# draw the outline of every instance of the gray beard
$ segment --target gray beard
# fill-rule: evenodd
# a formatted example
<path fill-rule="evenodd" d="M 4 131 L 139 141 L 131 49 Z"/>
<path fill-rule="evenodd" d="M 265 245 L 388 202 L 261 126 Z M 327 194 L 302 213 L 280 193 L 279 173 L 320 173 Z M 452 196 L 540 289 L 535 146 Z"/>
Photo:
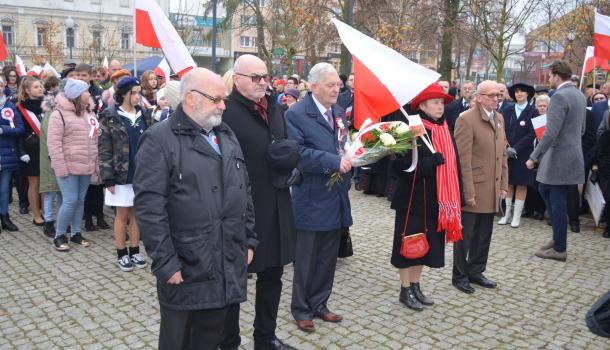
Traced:
<path fill-rule="evenodd" d="M 219 126 L 222 122 L 222 114 L 210 113 L 210 114 L 202 116 L 197 116 L 196 119 L 197 124 L 205 130 L 208 131 L 212 130 L 215 127 Z"/>

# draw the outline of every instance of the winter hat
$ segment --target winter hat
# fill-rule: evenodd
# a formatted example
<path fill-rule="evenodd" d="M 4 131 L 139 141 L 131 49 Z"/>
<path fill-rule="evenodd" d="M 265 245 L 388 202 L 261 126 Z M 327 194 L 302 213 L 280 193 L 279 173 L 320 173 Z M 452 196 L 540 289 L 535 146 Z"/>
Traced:
<path fill-rule="evenodd" d="M 180 92 L 180 81 L 169 80 L 166 84 L 164 88 L 165 92 L 164 91 L 164 96 L 168 101 L 172 109 L 176 110 L 178 105 L 181 101 Z"/>
<path fill-rule="evenodd" d="M 132 87 L 141 85 L 140 84 L 140 82 L 137 78 L 129 76 L 128 77 L 124 77 L 119 80 L 116 84 L 116 87 L 117 91 L 121 91 L 125 92 L 130 91 Z"/>
<path fill-rule="evenodd" d="M 64 88 L 64 94 L 68 99 L 73 100 L 79 97 L 83 93 L 88 90 L 89 86 L 88 84 L 80 80 L 68 78 Z"/>
<path fill-rule="evenodd" d="M 441 98 L 444 100 L 444 104 L 448 104 L 453 101 L 453 97 L 447 94 L 445 94 L 443 88 L 436 82 L 430 85 L 412 100 L 410 104 L 413 110 L 417 110 L 422 102 L 432 99 Z"/>
<path fill-rule="evenodd" d="M 291 88 L 287 90 L 285 94 L 286 95 L 292 96 L 295 100 L 298 100 L 299 98 L 299 92 L 295 89 Z"/>

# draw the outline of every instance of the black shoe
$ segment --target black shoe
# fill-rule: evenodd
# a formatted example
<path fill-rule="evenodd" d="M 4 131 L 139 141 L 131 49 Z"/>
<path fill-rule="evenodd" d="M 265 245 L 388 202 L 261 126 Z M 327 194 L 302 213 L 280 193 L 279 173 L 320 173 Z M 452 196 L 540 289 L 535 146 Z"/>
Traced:
<path fill-rule="evenodd" d="M 17 226 L 10 220 L 9 215 L 10 214 L 6 214 L 4 215 L 0 215 L 1 227 L 2 229 L 6 229 L 8 231 L 17 231 L 19 230 Z"/>
<path fill-rule="evenodd" d="M 109 224 L 105 221 L 103 216 L 99 216 L 97 219 L 97 227 L 100 229 L 109 229 L 111 228 Z"/>
<path fill-rule="evenodd" d="M 93 231 L 97 231 L 97 227 L 94 225 L 92 217 L 88 216 L 86 216 L 85 219 L 85 231 L 89 232 Z"/>
<path fill-rule="evenodd" d="M 537 212 L 533 215 L 533 219 L 538 220 L 544 220 L 544 213 L 541 213 Z"/>
<path fill-rule="evenodd" d="M 580 233 L 580 223 L 578 222 L 573 222 L 575 223 L 570 223 L 570 230 L 574 233 Z"/>
<path fill-rule="evenodd" d="M 548 219 L 547 220 L 547 224 L 548 226 L 552 226 L 552 223 L 550 218 Z"/>
<path fill-rule="evenodd" d="M 265 344 L 256 344 L 255 342 L 254 349 L 255 350 L 295 350 L 297 349 L 293 347 L 283 343 L 283 342 L 276 338 L 274 340 L 269 343 Z"/>
<path fill-rule="evenodd" d="M 471 286 L 469 282 L 465 281 L 458 282 L 454 281 L 453 280 L 452 284 L 455 288 L 467 294 L 471 294 L 475 292 L 475 289 Z"/>
<path fill-rule="evenodd" d="M 480 276 L 469 278 L 470 282 L 478 285 L 485 288 L 489 288 L 492 289 L 497 287 L 497 283 L 494 282 L 488 279 L 484 276 L 482 275 L 478 275 Z"/>
<path fill-rule="evenodd" d="M 19 212 L 21 214 L 28 214 L 28 211 L 29 213 L 28 207 L 20 207 Z"/>
<path fill-rule="evenodd" d="M 49 221 L 51 222 L 45 222 L 44 224 L 43 231 L 46 236 L 50 238 L 54 238 L 55 236 L 56 231 L 54 225 L 54 221 Z"/>
<path fill-rule="evenodd" d="M 434 302 L 430 299 L 425 296 L 421 291 L 419 283 L 411 283 L 410 286 L 411 290 L 412 290 L 414 295 L 418 301 L 422 304 L 426 306 L 429 306 L 434 305 Z"/>
<path fill-rule="evenodd" d="M 533 216 L 535 214 L 531 211 L 523 211 L 521 217 L 528 218 Z"/>
<path fill-rule="evenodd" d="M 43 222 L 39 223 L 35 221 L 37 220 L 33 219 L 32 218 L 32 223 L 37 226 L 43 226 L 44 224 L 44 219 Z"/>
<path fill-rule="evenodd" d="M 67 239 L 65 235 L 63 235 L 54 239 L 53 242 L 54 245 L 56 250 L 61 251 L 66 251 L 70 249 L 70 247 Z"/>
<path fill-rule="evenodd" d="M 604 231 L 602 235 L 604 238 L 610 238 L 610 232 L 606 231 Z"/>
<path fill-rule="evenodd" d="M 411 288 L 409 287 L 406 288 L 401 286 L 401 291 L 399 297 L 399 301 L 411 309 L 418 311 L 423 311 L 424 308 L 422 304 L 418 301 L 413 292 Z"/>
<path fill-rule="evenodd" d="M 88 247 L 90 246 L 90 242 L 83 237 L 80 233 L 76 233 L 72 235 L 71 236 L 70 241 L 73 243 L 86 247 Z"/>

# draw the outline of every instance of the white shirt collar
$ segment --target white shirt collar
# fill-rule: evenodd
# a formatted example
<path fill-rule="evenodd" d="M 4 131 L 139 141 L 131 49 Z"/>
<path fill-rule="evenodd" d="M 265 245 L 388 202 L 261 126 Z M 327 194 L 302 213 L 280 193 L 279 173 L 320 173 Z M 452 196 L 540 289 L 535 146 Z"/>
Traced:
<path fill-rule="evenodd" d="M 328 109 L 321 104 L 312 93 L 311 95 L 313 100 L 315 104 L 319 110 L 322 116 L 325 117 L 325 114 Z"/>
<path fill-rule="evenodd" d="M 493 117 L 493 111 L 489 111 L 484 108 L 483 109 L 485 112 L 488 118 Z"/>

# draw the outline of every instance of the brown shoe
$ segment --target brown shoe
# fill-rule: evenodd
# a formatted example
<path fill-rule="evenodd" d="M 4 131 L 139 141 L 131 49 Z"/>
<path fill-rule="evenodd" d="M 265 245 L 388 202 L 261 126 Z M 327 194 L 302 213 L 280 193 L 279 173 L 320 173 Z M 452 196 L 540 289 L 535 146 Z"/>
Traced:
<path fill-rule="evenodd" d="M 328 322 L 337 323 L 342 321 L 343 319 L 344 318 L 340 315 L 336 314 L 332 312 L 328 312 L 328 313 L 319 316 L 323 321 Z"/>
<path fill-rule="evenodd" d="M 567 252 L 558 252 L 553 249 L 555 248 L 551 248 L 543 251 L 538 251 L 535 255 L 538 257 L 545 259 L 550 259 L 565 262 L 567 258 Z"/>
<path fill-rule="evenodd" d="M 540 251 L 545 251 L 554 247 L 554 240 L 551 240 L 545 244 L 544 245 L 540 247 Z"/>
<path fill-rule="evenodd" d="M 302 331 L 309 333 L 311 333 L 315 331 L 315 326 L 312 320 L 296 320 L 297 327 Z"/>

